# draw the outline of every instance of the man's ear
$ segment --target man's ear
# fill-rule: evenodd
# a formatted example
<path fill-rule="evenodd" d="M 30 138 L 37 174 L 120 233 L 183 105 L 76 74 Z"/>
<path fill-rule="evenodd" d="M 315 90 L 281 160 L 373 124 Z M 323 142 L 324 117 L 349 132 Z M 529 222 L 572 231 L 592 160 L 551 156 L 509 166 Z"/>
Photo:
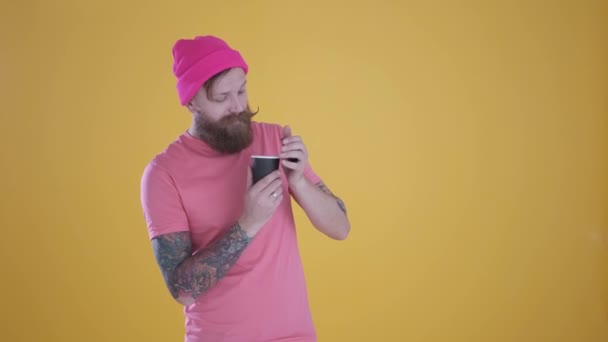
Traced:
<path fill-rule="evenodd" d="M 196 111 L 196 109 L 192 101 L 191 101 L 186 104 L 186 108 L 192 113 L 195 113 Z"/>

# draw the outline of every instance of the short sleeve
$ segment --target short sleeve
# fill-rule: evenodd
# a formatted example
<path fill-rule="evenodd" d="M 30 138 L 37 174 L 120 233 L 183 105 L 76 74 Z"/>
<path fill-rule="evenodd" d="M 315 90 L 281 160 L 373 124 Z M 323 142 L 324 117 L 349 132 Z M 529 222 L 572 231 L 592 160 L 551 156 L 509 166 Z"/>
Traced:
<path fill-rule="evenodd" d="M 305 168 L 304 175 L 311 183 L 316 185 L 317 184 L 323 180 L 314 172 L 314 171 L 310 165 L 309 163 Z"/>
<path fill-rule="evenodd" d="M 184 210 L 178 190 L 169 172 L 153 161 L 145 168 L 141 181 L 141 202 L 145 218 L 150 239 L 163 234 L 185 231 L 189 231 L 187 216 Z"/>

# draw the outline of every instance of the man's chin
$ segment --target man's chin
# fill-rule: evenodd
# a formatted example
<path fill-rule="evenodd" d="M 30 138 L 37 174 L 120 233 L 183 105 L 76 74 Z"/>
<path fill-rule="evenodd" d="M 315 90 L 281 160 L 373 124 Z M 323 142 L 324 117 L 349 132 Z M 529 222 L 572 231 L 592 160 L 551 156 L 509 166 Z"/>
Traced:
<path fill-rule="evenodd" d="M 220 143 L 216 146 L 213 147 L 219 151 L 226 154 L 235 154 L 241 152 L 247 148 L 251 145 L 253 140 L 250 132 L 247 136 L 241 135 L 243 134 L 237 136 L 233 136 L 229 138 L 229 143 L 224 142 Z"/>

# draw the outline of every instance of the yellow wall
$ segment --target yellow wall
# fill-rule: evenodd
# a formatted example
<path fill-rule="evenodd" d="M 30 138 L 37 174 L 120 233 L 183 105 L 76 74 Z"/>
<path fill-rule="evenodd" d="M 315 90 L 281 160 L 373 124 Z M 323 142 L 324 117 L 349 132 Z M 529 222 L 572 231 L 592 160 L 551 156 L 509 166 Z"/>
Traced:
<path fill-rule="evenodd" d="M 205 34 L 219 34 L 243 52 L 251 66 L 249 89 L 253 107 L 261 106 L 260 119 L 289 125 L 306 140 L 315 168 L 348 205 L 353 229 L 347 242 L 333 242 L 316 233 L 299 210 L 297 215 L 313 313 L 320 341 L 608 341 L 608 2 L 600 0 L 542 1 L 393 1 L 181 1 L 178 9 L 168 1 L 62 1 L 3 1 L 0 6 L 1 200 L 0 266 L 2 271 L 0 339 L 8 341 L 180 341 L 183 335 L 182 309 L 169 297 L 154 262 L 139 202 L 139 179 L 145 163 L 188 126 L 188 113 L 178 105 L 171 68 L 171 46 L 177 38 Z"/>

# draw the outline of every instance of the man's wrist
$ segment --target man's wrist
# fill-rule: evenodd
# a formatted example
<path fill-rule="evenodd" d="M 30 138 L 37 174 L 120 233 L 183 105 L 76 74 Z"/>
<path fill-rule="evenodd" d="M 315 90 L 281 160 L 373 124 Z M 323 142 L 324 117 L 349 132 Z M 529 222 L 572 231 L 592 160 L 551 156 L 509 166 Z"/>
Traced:
<path fill-rule="evenodd" d="M 257 230 L 255 225 L 247 222 L 247 221 L 243 219 L 239 219 L 236 223 L 235 225 L 247 238 L 250 242 L 253 239 L 256 234 Z"/>
<path fill-rule="evenodd" d="M 290 188 L 291 188 L 294 193 L 298 193 L 302 191 L 308 186 L 310 185 L 307 179 L 303 176 L 298 179 L 289 183 Z"/>

